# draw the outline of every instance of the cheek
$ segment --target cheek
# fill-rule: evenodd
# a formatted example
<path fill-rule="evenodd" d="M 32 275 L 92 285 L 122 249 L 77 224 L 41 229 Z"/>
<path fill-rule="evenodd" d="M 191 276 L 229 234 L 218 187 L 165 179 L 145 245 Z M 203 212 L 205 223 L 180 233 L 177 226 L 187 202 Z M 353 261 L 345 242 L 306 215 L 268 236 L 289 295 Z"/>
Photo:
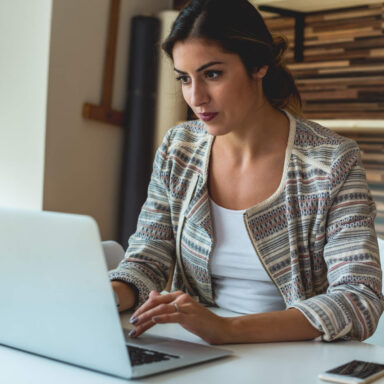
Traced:
<path fill-rule="evenodd" d="M 190 99 L 190 93 L 187 88 L 183 87 L 181 89 L 183 97 L 186 103 L 190 106 L 191 106 Z"/>
<path fill-rule="evenodd" d="M 231 94 L 233 102 L 233 106 L 235 110 L 239 110 L 240 112 L 244 112 L 249 109 L 249 107 L 253 106 L 256 101 L 257 96 L 257 92 L 253 89 L 252 88 L 247 86 L 242 86 L 244 87 L 236 87 L 236 89 L 233 89 Z"/>
<path fill-rule="evenodd" d="M 250 95 L 245 95 L 243 91 L 237 87 L 236 87 L 230 86 L 232 87 L 227 87 L 222 89 L 218 92 L 217 93 L 217 99 L 220 100 L 220 104 L 233 111 L 234 111 L 240 108 L 241 110 L 241 106 L 248 100 L 249 96 Z"/>
<path fill-rule="evenodd" d="M 233 87 L 232 92 L 231 92 L 237 100 L 246 100 L 251 98 L 254 94 L 254 93 L 251 87 L 246 84 L 239 84 L 235 87 Z"/>

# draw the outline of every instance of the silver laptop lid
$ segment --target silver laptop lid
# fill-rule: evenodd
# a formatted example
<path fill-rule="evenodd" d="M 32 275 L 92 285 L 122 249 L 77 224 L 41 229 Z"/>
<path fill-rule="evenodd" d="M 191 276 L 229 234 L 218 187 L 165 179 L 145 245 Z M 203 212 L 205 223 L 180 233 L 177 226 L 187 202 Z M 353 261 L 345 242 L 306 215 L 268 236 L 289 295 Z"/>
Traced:
<path fill-rule="evenodd" d="M 131 369 L 118 314 L 108 276 L 96 222 L 92 218 L 85 216 L 48 212 L 30 211 L 0 208 L 0 343 L 20 349 L 92 369 L 127 378 L 131 377 Z"/>

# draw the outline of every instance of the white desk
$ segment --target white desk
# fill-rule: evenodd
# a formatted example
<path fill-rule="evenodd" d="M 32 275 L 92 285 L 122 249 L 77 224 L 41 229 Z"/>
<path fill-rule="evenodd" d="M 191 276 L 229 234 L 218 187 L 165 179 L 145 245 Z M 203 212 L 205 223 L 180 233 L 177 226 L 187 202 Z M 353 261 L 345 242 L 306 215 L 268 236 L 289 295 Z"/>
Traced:
<path fill-rule="evenodd" d="M 384 363 L 384 347 L 357 342 L 336 342 L 332 343 L 314 342 L 292 342 L 284 343 L 233 345 L 223 347 L 235 351 L 234 356 L 138 380 L 128 381 L 134 383 L 201 384 L 224 384 L 228 383 L 251 384 L 263 383 L 270 384 L 297 384 L 326 383 L 317 379 L 317 374 L 321 372 L 354 359 L 359 359 Z M 0 383 L 9 384 L 121 384 L 127 381 L 115 378 L 29 354 L 0 346 Z M 158 325 L 150 331 L 155 334 L 183 339 L 191 342 L 204 343 L 199 338 L 189 333 L 177 325 Z M 124 327 L 129 328 L 128 324 L 129 314 L 125 314 L 120 317 Z M 384 384 L 384 378 L 375 383 Z M 230 315 L 228 312 L 218 311 L 224 315 Z"/>

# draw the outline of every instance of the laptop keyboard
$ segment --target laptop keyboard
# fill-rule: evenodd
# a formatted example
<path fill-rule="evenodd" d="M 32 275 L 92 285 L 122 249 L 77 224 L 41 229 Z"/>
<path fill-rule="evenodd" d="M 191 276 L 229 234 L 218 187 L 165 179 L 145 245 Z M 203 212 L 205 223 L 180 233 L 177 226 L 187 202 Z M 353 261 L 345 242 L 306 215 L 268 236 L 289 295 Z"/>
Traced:
<path fill-rule="evenodd" d="M 156 362 L 166 361 L 171 359 L 180 358 L 180 356 L 172 355 L 155 351 L 150 350 L 129 345 L 127 346 L 132 366 L 134 366 L 146 364 Z"/>

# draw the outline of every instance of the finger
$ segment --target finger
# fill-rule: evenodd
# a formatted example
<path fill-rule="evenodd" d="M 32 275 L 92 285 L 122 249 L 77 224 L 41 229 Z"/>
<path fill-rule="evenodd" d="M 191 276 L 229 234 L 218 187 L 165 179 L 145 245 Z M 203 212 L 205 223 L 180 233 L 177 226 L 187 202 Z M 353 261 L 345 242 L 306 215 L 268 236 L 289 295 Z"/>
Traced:
<path fill-rule="evenodd" d="M 176 313 L 169 314 L 157 315 L 152 318 L 152 322 L 155 324 L 174 323 L 180 323 L 182 322 L 184 318 L 184 314 L 179 312 L 174 312 Z"/>
<path fill-rule="evenodd" d="M 135 327 L 129 334 L 130 337 L 138 337 L 143 333 L 155 325 L 155 322 L 152 321 L 152 318 L 151 320 L 144 323 L 139 326 Z"/>
<path fill-rule="evenodd" d="M 184 316 L 185 315 L 179 312 L 176 312 L 171 314 L 158 315 L 152 318 L 148 321 L 136 327 L 135 328 L 130 334 L 131 337 L 138 337 L 156 324 L 159 323 L 181 323 L 183 320 Z"/>
<path fill-rule="evenodd" d="M 165 303 L 165 304 L 169 303 L 173 301 L 178 297 L 184 293 L 181 291 L 174 292 L 164 295 L 160 295 L 162 294 L 155 295 L 158 293 L 155 291 L 151 291 L 149 299 L 139 308 L 135 311 L 131 318 L 134 322 L 134 319 L 138 318 L 141 314 L 157 306 L 158 305 Z"/>
<path fill-rule="evenodd" d="M 158 292 L 154 291 L 150 291 L 149 297 L 133 314 L 131 318 L 131 320 L 136 318 L 142 313 L 150 309 L 151 308 L 160 304 L 161 296 Z"/>
<path fill-rule="evenodd" d="M 167 304 L 160 304 L 157 306 L 142 313 L 136 317 L 133 321 L 133 323 L 136 327 L 152 319 L 152 317 L 159 315 L 166 314 L 174 313 L 175 312 L 180 311 L 180 307 L 175 305 L 175 301 L 171 303 Z"/>

